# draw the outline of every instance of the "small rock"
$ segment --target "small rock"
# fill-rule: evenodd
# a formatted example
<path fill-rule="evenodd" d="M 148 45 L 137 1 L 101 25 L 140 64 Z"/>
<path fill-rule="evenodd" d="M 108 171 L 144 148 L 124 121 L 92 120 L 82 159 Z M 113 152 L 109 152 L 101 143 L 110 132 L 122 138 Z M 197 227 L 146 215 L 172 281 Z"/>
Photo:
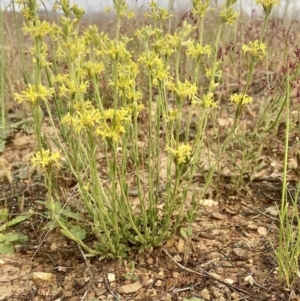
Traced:
<path fill-rule="evenodd" d="M 218 202 L 213 200 L 208 199 L 204 199 L 200 201 L 200 205 L 210 207 L 219 205 L 218 204 Z"/>
<path fill-rule="evenodd" d="M 52 273 L 38 272 L 33 272 L 32 274 L 32 278 L 33 282 L 37 285 L 41 283 L 41 282 L 52 283 L 54 282 L 55 278 L 53 274 Z"/>
<path fill-rule="evenodd" d="M 247 228 L 251 229 L 252 230 L 256 230 L 258 228 L 257 224 L 252 221 L 247 224 Z"/>
<path fill-rule="evenodd" d="M 272 216 L 278 216 L 279 214 L 278 206 L 273 205 L 271 206 L 270 206 L 265 209 L 265 213 L 270 214 Z"/>
<path fill-rule="evenodd" d="M 96 296 L 99 297 L 105 294 L 107 290 L 105 289 L 97 289 L 95 292 Z"/>
<path fill-rule="evenodd" d="M 179 279 L 180 277 L 180 273 L 178 272 L 174 272 L 173 271 L 172 276 L 174 279 Z"/>
<path fill-rule="evenodd" d="M 142 288 L 142 284 L 140 282 L 136 282 L 134 283 L 128 284 L 121 286 L 118 290 L 119 293 L 128 294 L 136 292 Z"/>
<path fill-rule="evenodd" d="M 152 265 L 154 263 L 154 259 L 150 257 L 146 259 L 146 263 L 149 265 Z"/>
<path fill-rule="evenodd" d="M 260 227 L 262 226 L 258 227 L 257 231 L 260 236 L 265 236 L 267 232 L 267 229 L 264 227 Z"/>
<path fill-rule="evenodd" d="M 242 248 L 235 248 L 234 250 L 233 248 L 233 253 L 237 256 L 241 258 L 241 257 L 245 257 L 247 253 L 247 250 Z"/>
<path fill-rule="evenodd" d="M 63 272 L 63 273 L 67 272 L 67 268 L 63 266 L 58 266 L 57 269 L 59 272 Z"/>
<path fill-rule="evenodd" d="M 240 298 L 240 296 L 235 292 L 231 294 L 232 301 L 233 300 L 239 300 Z"/>
<path fill-rule="evenodd" d="M 224 220 L 228 219 L 227 215 L 219 213 L 220 212 L 212 212 L 211 216 L 215 219 L 220 220 Z"/>
<path fill-rule="evenodd" d="M 108 282 L 110 283 L 115 281 L 116 279 L 116 278 L 115 274 L 111 273 L 108 273 L 107 276 Z"/>
<path fill-rule="evenodd" d="M 174 260 L 178 262 L 182 262 L 182 259 L 180 255 L 178 254 L 177 253 L 174 257 L 173 256 Z"/>
<path fill-rule="evenodd" d="M 144 284 L 145 287 L 150 287 L 154 282 L 155 281 L 151 278 L 152 279 L 148 279 Z"/>
<path fill-rule="evenodd" d="M 176 245 L 176 249 L 178 253 L 182 253 L 185 247 L 185 242 L 183 238 L 179 238 L 179 239 Z"/>
<path fill-rule="evenodd" d="M 173 246 L 175 241 L 174 239 L 171 239 L 167 241 L 164 246 L 165 248 L 169 248 Z"/>
<path fill-rule="evenodd" d="M 158 294 L 157 293 L 156 289 L 148 289 L 145 293 L 145 294 L 148 298 L 150 297 L 154 297 Z"/>
<path fill-rule="evenodd" d="M 21 245 L 15 245 L 14 248 L 15 252 L 18 254 L 22 252 L 23 248 L 23 246 Z"/>
<path fill-rule="evenodd" d="M 200 293 L 201 297 L 202 297 L 207 300 L 211 300 L 210 297 L 209 291 L 205 288 L 206 289 L 203 289 Z"/>
<path fill-rule="evenodd" d="M 254 280 L 252 276 L 253 275 L 249 275 L 245 277 L 244 280 L 246 282 L 250 284 L 251 285 L 255 284 L 254 283 Z"/>
<path fill-rule="evenodd" d="M 227 279 L 224 279 L 224 283 L 225 282 L 231 285 L 234 283 L 234 280 L 229 278 L 225 278 Z"/>
<path fill-rule="evenodd" d="M 161 269 L 157 275 L 158 275 L 158 278 L 164 279 L 165 275 L 164 271 L 162 270 Z"/>
<path fill-rule="evenodd" d="M 156 287 L 161 287 L 163 284 L 164 283 L 160 280 L 157 280 L 155 284 Z"/>

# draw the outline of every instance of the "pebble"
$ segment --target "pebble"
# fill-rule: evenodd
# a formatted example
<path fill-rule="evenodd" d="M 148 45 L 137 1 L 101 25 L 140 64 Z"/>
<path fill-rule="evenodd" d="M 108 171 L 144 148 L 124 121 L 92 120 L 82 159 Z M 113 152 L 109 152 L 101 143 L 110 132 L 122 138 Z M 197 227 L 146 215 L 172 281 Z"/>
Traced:
<path fill-rule="evenodd" d="M 108 282 L 110 283 L 115 281 L 116 279 L 116 278 L 115 274 L 111 273 L 108 273 L 107 276 Z"/>

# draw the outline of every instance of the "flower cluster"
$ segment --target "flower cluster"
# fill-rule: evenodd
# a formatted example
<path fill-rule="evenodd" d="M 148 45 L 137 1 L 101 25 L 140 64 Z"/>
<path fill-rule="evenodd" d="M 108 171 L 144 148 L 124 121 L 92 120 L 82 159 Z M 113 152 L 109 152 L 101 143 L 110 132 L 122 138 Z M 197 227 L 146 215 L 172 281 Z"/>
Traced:
<path fill-rule="evenodd" d="M 131 114 L 131 110 L 129 109 L 122 108 L 120 109 L 115 110 L 113 109 L 109 109 L 103 112 L 101 117 L 100 124 L 96 129 L 95 132 L 96 136 L 99 136 L 103 138 L 101 139 L 106 139 L 109 141 L 113 141 L 115 142 L 119 140 L 126 131 L 126 126 L 130 124 L 132 119 Z"/>
<path fill-rule="evenodd" d="M 156 86 L 160 83 L 164 81 L 168 82 L 168 81 L 170 77 L 169 73 L 169 69 L 170 67 L 166 65 L 162 58 L 160 58 L 158 54 L 154 51 L 150 51 L 148 52 L 143 52 L 140 56 L 138 60 L 138 64 L 139 62 L 149 73 L 153 79 L 153 85 Z"/>
<path fill-rule="evenodd" d="M 193 100 L 197 97 L 197 87 L 195 83 L 192 83 L 187 80 L 186 80 L 183 82 L 178 81 L 176 84 L 172 83 L 169 84 L 170 90 L 174 91 L 180 100 L 182 101 L 186 99 Z"/>
<path fill-rule="evenodd" d="M 22 28 L 24 32 L 29 34 L 34 38 L 42 38 L 48 34 L 50 34 L 54 32 L 54 27 L 48 21 L 38 22 L 38 24 L 37 24 L 32 21 L 28 21 L 26 25 Z"/>
<path fill-rule="evenodd" d="M 180 145 L 175 149 L 168 146 L 167 146 L 165 150 L 173 155 L 175 164 L 178 165 L 186 164 L 190 161 L 192 148 L 189 144 L 184 144 L 184 143 Z"/>
<path fill-rule="evenodd" d="M 101 114 L 99 110 L 98 110 L 92 105 L 91 101 L 87 101 L 83 103 L 77 103 L 74 105 L 74 109 L 75 113 L 72 115 L 68 112 L 61 120 L 62 124 L 66 124 L 72 127 L 72 129 L 76 131 L 75 132 L 79 133 L 84 129 L 93 129 L 97 123 L 99 123 L 100 117 L 101 119 Z"/>
<path fill-rule="evenodd" d="M 211 107 L 213 108 L 217 106 L 217 102 L 214 99 L 214 94 L 211 92 L 207 92 L 209 93 L 204 94 L 201 100 L 200 101 L 201 105 L 205 108 Z"/>
<path fill-rule="evenodd" d="M 53 84 L 57 84 L 58 88 L 58 96 L 61 97 L 65 97 L 68 99 L 72 96 L 70 95 L 75 95 L 78 93 L 82 94 L 86 93 L 89 86 L 88 80 L 87 82 L 82 75 L 77 82 L 73 79 L 71 79 L 69 74 L 58 74 L 57 76 L 53 76 L 52 78 L 52 82 Z M 77 71 L 80 72 L 80 70 Z"/>
<path fill-rule="evenodd" d="M 39 100 L 42 100 L 47 101 L 54 93 L 54 89 L 52 88 L 48 88 L 44 86 L 41 84 L 37 86 L 35 85 L 28 84 L 27 88 L 23 91 L 22 90 L 21 94 L 15 93 L 15 100 L 16 100 L 20 103 L 24 101 L 26 101 L 32 104 L 36 104 Z"/>
<path fill-rule="evenodd" d="M 117 109 L 109 109 L 101 111 L 95 108 L 91 101 L 86 101 L 82 103 L 79 102 L 74 105 L 74 114 L 67 113 L 61 120 L 62 124 L 68 125 L 69 127 L 77 133 L 80 133 L 84 130 L 91 131 L 97 138 L 97 136 L 110 141 L 118 141 L 126 131 L 126 127 L 130 125 L 132 121 L 132 115 L 137 114 L 143 109 L 143 105 L 138 105 L 134 108 L 129 107 Z"/>
<path fill-rule="evenodd" d="M 269 12 L 272 8 L 275 5 L 279 4 L 279 0 L 257 0 L 254 2 L 258 5 L 262 5 L 265 12 Z"/>
<path fill-rule="evenodd" d="M 37 152 L 33 157 L 32 160 L 32 164 L 37 167 L 41 167 L 43 169 L 50 167 L 55 167 L 60 168 L 60 166 L 61 166 L 59 162 L 60 158 L 61 157 L 59 152 L 52 152 L 48 149 L 46 150 L 42 149 L 42 150 Z"/>
<path fill-rule="evenodd" d="M 144 16 L 145 18 L 149 18 L 154 21 L 163 21 L 171 17 L 171 16 L 165 8 L 159 7 L 158 8 L 158 4 L 153 0 L 151 0 L 150 4 L 149 2 L 150 12 L 145 13 Z"/>
<path fill-rule="evenodd" d="M 242 51 L 245 53 L 249 52 L 252 56 L 254 58 L 259 59 L 263 59 L 266 55 L 266 45 L 263 43 L 259 43 L 258 39 L 253 42 L 249 42 L 249 44 L 247 45 L 244 44 L 242 47 Z"/>
<path fill-rule="evenodd" d="M 190 24 L 185 21 L 183 21 L 182 27 L 179 29 L 173 34 L 168 34 L 167 33 L 166 38 L 172 46 L 177 51 L 179 51 L 180 47 L 186 45 L 190 45 L 188 44 L 192 41 L 191 40 L 189 37 L 189 36 L 195 28 Z"/>
<path fill-rule="evenodd" d="M 238 105 L 243 105 L 247 104 L 252 103 L 253 98 L 245 94 L 236 94 L 236 93 L 230 96 L 230 101 L 233 102 Z"/>
<path fill-rule="evenodd" d="M 189 43 L 188 48 L 187 46 L 186 53 L 187 57 L 192 58 L 196 58 L 197 62 L 202 56 L 206 55 L 208 58 L 211 54 L 211 46 L 209 45 L 202 46 L 200 43 Z"/>
<path fill-rule="evenodd" d="M 232 7 L 225 6 L 221 11 L 219 14 L 219 15 L 221 18 L 221 22 L 227 24 L 232 25 L 236 20 L 238 16 L 238 13 L 233 11 Z"/>
<path fill-rule="evenodd" d="M 202 2 L 204 1 L 194 0 L 193 1 L 193 8 L 192 13 L 195 15 L 199 15 L 200 18 L 204 18 L 205 14 L 210 11 L 214 11 L 213 10 L 212 8 L 209 8 L 211 1 L 212 0 L 205 0 L 203 4 Z"/>

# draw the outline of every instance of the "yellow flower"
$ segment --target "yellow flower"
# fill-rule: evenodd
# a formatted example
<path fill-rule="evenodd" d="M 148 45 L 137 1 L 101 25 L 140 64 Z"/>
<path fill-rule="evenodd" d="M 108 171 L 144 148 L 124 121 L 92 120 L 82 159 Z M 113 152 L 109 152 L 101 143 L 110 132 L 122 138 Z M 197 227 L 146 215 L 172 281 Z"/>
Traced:
<path fill-rule="evenodd" d="M 208 58 L 211 54 L 211 46 L 209 45 L 202 46 L 200 43 L 198 43 L 195 45 L 194 43 L 190 43 L 187 48 L 186 51 L 187 58 L 188 57 L 199 59 L 202 57 L 200 56 L 207 55 Z"/>
<path fill-rule="evenodd" d="M 238 13 L 233 11 L 232 7 L 227 7 L 226 4 L 222 11 L 219 14 L 219 15 L 221 18 L 221 22 L 224 23 L 231 25 L 235 22 L 238 16 Z"/>
<path fill-rule="evenodd" d="M 181 29 L 176 31 L 173 35 L 167 34 L 166 37 L 167 41 L 168 39 L 168 43 L 172 45 L 172 48 L 175 48 L 175 50 L 179 50 L 182 45 L 189 45 L 189 44 L 191 40 L 192 39 L 188 38 L 195 28 L 190 24 L 185 21 L 184 20 Z"/>
<path fill-rule="evenodd" d="M 22 91 L 21 94 L 15 93 L 15 100 L 16 100 L 20 103 L 24 101 L 28 101 L 29 103 L 34 104 L 41 99 L 45 101 L 53 95 L 54 91 L 54 89 L 52 88 L 48 89 L 48 88 L 40 84 L 38 88 L 38 90 L 35 85 L 28 84 L 28 88 L 27 86 L 26 90 Z"/>
<path fill-rule="evenodd" d="M 179 113 L 178 109 L 169 109 L 167 114 L 163 114 L 163 117 L 166 122 L 172 122 L 176 120 L 179 114 Z"/>
<path fill-rule="evenodd" d="M 200 1 L 198 0 L 193 0 L 193 8 L 192 13 L 195 15 L 199 15 L 200 18 L 203 18 L 206 13 L 210 11 L 213 11 L 213 9 L 209 8 L 211 0 Z M 203 2 L 205 3 L 202 3 Z"/>
<path fill-rule="evenodd" d="M 153 30 L 151 25 L 146 25 L 148 26 L 144 26 L 139 30 L 138 28 L 135 34 L 137 36 L 142 40 L 144 41 L 148 41 L 151 36 L 155 33 L 154 30 Z"/>
<path fill-rule="evenodd" d="M 253 58 L 262 59 L 265 57 L 266 53 L 266 45 L 263 43 L 259 43 L 258 40 L 253 41 L 255 42 L 249 42 L 249 44 L 247 45 L 243 44 L 242 49 L 242 50 L 244 53 L 249 52 L 252 56 Z"/>
<path fill-rule="evenodd" d="M 43 37 L 46 35 L 51 33 L 52 31 L 52 27 L 50 23 L 46 21 L 41 22 L 37 21 L 35 24 L 33 21 L 29 21 L 28 24 L 23 27 L 23 31 L 26 33 L 28 33 L 34 38 L 39 37 Z"/>
<path fill-rule="evenodd" d="M 165 150 L 170 153 L 174 156 L 174 162 L 179 165 L 188 163 L 190 161 L 192 148 L 189 144 L 185 144 L 183 143 L 176 148 L 178 149 L 174 149 L 168 146 L 167 146 Z"/>
<path fill-rule="evenodd" d="M 253 98 L 245 94 L 236 94 L 236 93 L 230 96 L 230 101 L 236 103 L 238 105 L 244 105 L 250 103 L 252 103 Z"/>
<path fill-rule="evenodd" d="M 196 97 L 197 91 L 197 87 L 195 83 L 191 83 L 187 80 L 184 81 L 186 82 L 177 82 L 176 86 L 174 83 L 171 83 L 170 85 L 170 89 L 174 91 L 176 93 L 180 100 L 184 100 L 187 98 L 191 100 L 192 100 Z"/>
<path fill-rule="evenodd" d="M 30 19 L 34 18 L 34 12 L 27 6 L 23 6 L 23 8 L 21 10 L 22 15 L 23 15 L 26 20 L 30 20 Z"/>
<path fill-rule="evenodd" d="M 115 141 L 119 140 L 126 131 L 125 126 L 132 121 L 132 118 L 130 114 L 131 110 L 126 108 L 123 108 L 115 110 L 113 109 L 109 109 L 102 112 L 102 116 L 100 118 L 100 123 L 96 130 L 95 131 L 95 135 L 100 136 L 104 139 L 108 139 L 110 141 Z"/>
<path fill-rule="evenodd" d="M 203 107 L 213 107 L 213 108 L 217 106 L 217 102 L 214 101 L 214 94 L 211 92 L 208 93 L 203 95 L 202 100 L 201 98 L 201 103 Z"/>
<path fill-rule="evenodd" d="M 104 139 L 115 141 L 115 142 L 119 140 L 126 131 L 124 127 L 125 126 L 123 126 L 119 124 L 113 127 L 111 127 L 105 123 L 100 127 L 96 129 L 95 133 L 97 136 L 101 136 Z"/>
<path fill-rule="evenodd" d="M 82 129 L 92 129 L 100 122 L 101 114 L 92 104 L 91 101 L 87 101 L 82 104 L 77 102 L 74 106 L 75 113 L 71 117 L 70 113 L 66 114 L 61 120 L 62 124 L 66 124 L 73 128 L 76 132 L 80 133 Z"/>
<path fill-rule="evenodd" d="M 90 78 L 94 78 L 96 74 L 97 75 L 101 73 L 105 70 L 105 67 L 103 63 L 101 62 L 96 62 L 88 61 L 87 63 L 86 61 L 83 67 L 83 68 L 86 72 Z"/>
<path fill-rule="evenodd" d="M 42 149 L 41 153 L 39 150 L 33 157 L 32 160 L 32 164 L 37 167 L 42 167 L 40 168 L 44 169 L 50 166 L 54 166 L 59 168 L 61 166 L 59 162 L 60 157 L 61 157 L 59 152 L 50 152 L 49 148 L 48 150 L 46 150 Z"/>
<path fill-rule="evenodd" d="M 159 7 L 158 6 L 158 5 L 155 0 L 154 2 L 153 0 L 149 3 L 150 11 L 151 12 L 148 12 L 143 15 L 145 18 L 149 18 L 153 21 L 161 21 L 165 20 L 171 16 L 165 8 Z"/>
<path fill-rule="evenodd" d="M 274 4 L 275 5 L 279 4 L 279 0 L 257 0 L 254 2 L 258 5 L 260 4 L 262 5 L 265 12 L 269 12 L 272 8 Z"/>

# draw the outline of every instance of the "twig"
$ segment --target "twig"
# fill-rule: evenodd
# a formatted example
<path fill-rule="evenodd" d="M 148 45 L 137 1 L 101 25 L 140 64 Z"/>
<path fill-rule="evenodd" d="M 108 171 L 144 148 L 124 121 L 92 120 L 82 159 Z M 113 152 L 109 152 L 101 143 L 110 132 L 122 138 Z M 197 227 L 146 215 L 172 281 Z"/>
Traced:
<path fill-rule="evenodd" d="M 232 289 L 239 291 L 243 293 L 248 294 L 248 292 L 229 284 L 224 281 L 221 280 L 211 275 L 207 272 L 206 271 L 201 269 L 201 273 L 190 269 L 182 265 L 178 262 L 164 249 L 163 248 L 163 252 L 177 265 L 182 269 L 188 272 L 196 274 L 200 276 L 209 278 L 217 281 L 231 288 Z"/>
<path fill-rule="evenodd" d="M 112 294 L 110 295 L 113 295 L 116 301 L 120 301 L 121 299 L 120 300 L 120 295 L 115 293 L 115 292 L 111 290 L 109 284 L 108 285 L 108 281 L 105 275 L 104 280 L 104 282 L 107 290 Z"/>
<path fill-rule="evenodd" d="M 249 209 L 259 214 L 260 215 L 262 215 L 274 221 L 279 222 L 280 222 L 280 220 L 271 216 L 271 215 L 264 213 L 256 209 L 253 209 L 255 208 L 249 206 L 243 202 L 241 202 L 241 205 L 248 208 Z"/>
<path fill-rule="evenodd" d="M 179 263 L 164 249 L 163 248 L 163 252 L 178 266 L 182 269 L 188 272 L 196 274 L 200 276 L 209 278 L 217 281 L 225 285 L 229 288 L 243 293 L 249 295 L 249 293 L 248 292 L 244 290 L 227 283 L 211 275 L 207 272 L 206 271 L 201 269 L 201 273 L 190 269 L 184 266 Z M 260 288 L 265 290 L 270 293 L 274 294 L 275 293 L 266 288 L 262 286 L 255 282 L 253 283 L 258 286 Z M 285 299 L 278 295 L 275 295 L 282 300 L 286 301 Z"/>
<path fill-rule="evenodd" d="M 88 286 L 83 295 L 81 298 L 81 301 L 84 301 L 87 295 L 87 294 L 91 287 L 91 285 L 93 282 L 94 278 L 90 268 L 90 265 L 86 258 L 86 257 L 80 245 L 78 245 L 78 247 L 81 253 L 83 258 L 84 258 L 88 271 L 89 274 L 91 279 L 90 280 Z"/>

